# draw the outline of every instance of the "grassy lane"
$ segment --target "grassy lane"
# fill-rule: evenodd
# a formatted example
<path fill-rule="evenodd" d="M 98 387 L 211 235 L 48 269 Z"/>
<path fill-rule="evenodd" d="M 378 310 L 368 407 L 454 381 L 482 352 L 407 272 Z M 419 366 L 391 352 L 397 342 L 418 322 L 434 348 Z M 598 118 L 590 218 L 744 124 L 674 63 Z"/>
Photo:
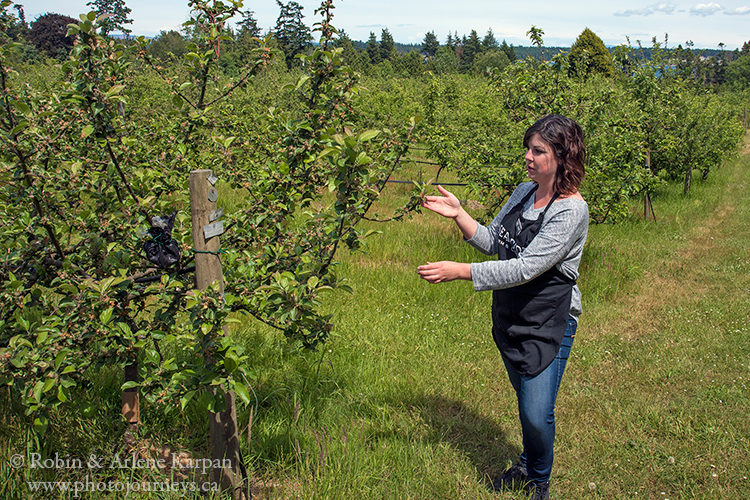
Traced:
<path fill-rule="evenodd" d="M 495 496 L 486 489 L 490 479 L 510 465 L 521 450 L 515 398 L 490 334 L 490 293 L 475 293 L 467 281 L 431 286 L 417 277 L 416 266 L 429 260 L 475 261 L 484 257 L 462 242 L 453 224 L 433 214 L 422 214 L 402 223 L 373 226 L 384 232 L 370 239 L 366 253 L 343 255 L 338 271 L 354 287 L 354 294 L 331 294 L 326 305 L 336 322 L 329 341 L 316 352 L 300 352 L 278 334 L 250 321 L 233 331 L 250 352 L 253 368 L 252 382 L 257 401 L 249 431 L 249 408 L 239 409 L 244 457 L 248 457 L 256 498 L 397 499 L 526 498 L 516 491 Z M 585 307 L 558 401 L 558 429 L 552 498 L 750 498 L 750 327 L 750 141 L 740 159 L 712 173 L 707 182 L 695 182 L 690 197 L 681 195 L 681 186 L 665 186 L 653 196 L 658 223 L 633 218 L 624 224 L 591 226 L 580 274 Z M 85 399 L 92 398 L 92 409 L 53 415 L 53 434 L 31 448 L 83 457 L 116 453 L 122 426 L 110 416 L 119 414 L 121 374 L 103 369 Z M 30 438 L 6 406 L 0 414 L 0 498 L 28 498 L 23 480 L 80 480 L 86 471 L 14 470 L 7 466 L 9 456 L 28 448 Z M 206 457 L 206 416 L 189 407 L 183 414 L 167 414 L 143 401 L 144 432 L 155 445 L 167 444 Z M 389 187 L 381 213 L 405 198 L 406 186 Z M 129 478 L 106 470 L 102 479 Z M 149 498 L 178 498 L 160 493 Z"/>
<path fill-rule="evenodd" d="M 750 208 L 749 174 L 750 162 L 746 149 L 742 159 L 723 169 L 688 200 L 675 199 L 671 218 L 655 226 L 662 231 L 632 229 L 632 242 L 618 234 L 617 241 L 642 269 L 639 276 L 618 293 L 590 308 L 583 322 L 577 362 L 573 362 L 559 402 L 561 436 L 557 466 L 559 491 L 578 496 L 594 492 L 605 498 L 693 498 L 750 498 L 750 427 L 748 423 L 750 368 Z M 592 245 L 598 245 L 599 230 L 592 233 Z"/>
<path fill-rule="evenodd" d="M 750 294 L 750 197 L 748 188 L 750 156 L 746 155 L 714 173 L 707 182 L 694 184 L 692 195 L 683 198 L 676 187 L 665 187 L 654 196 L 658 223 L 634 220 L 618 226 L 592 226 L 582 268 L 581 282 L 585 308 L 558 402 L 558 434 L 552 496 L 560 498 L 750 498 L 749 454 Z M 367 253 L 346 257 L 340 271 L 355 287 L 354 295 L 332 298 L 330 306 L 338 325 L 324 351 L 299 358 L 270 335 L 255 333 L 248 343 L 264 355 L 257 390 L 262 403 L 253 430 L 256 475 L 270 479 L 257 482 L 261 496 L 315 498 L 494 498 L 486 489 L 487 480 L 511 464 L 519 451 L 520 439 L 514 397 L 489 331 L 490 293 L 474 293 L 468 283 L 429 285 L 416 278 L 415 266 L 430 259 L 473 260 L 482 258 L 460 240 L 452 226 L 432 214 L 422 214 L 405 223 L 380 227 L 385 233 L 372 238 Z M 503 498 L 524 498 L 520 493 L 506 493 Z"/>

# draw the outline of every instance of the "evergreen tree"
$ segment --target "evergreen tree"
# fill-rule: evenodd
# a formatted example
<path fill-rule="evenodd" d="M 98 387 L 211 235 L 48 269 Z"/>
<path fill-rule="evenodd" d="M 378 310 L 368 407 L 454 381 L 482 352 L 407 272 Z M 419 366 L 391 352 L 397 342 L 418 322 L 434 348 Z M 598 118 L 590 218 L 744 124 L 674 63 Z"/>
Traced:
<path fill-rule="evenodd" d="M 384 28 L 381 33 L 381 38 L 379 47 L 380 55 L 381 60 L 388 60 L 392 59 L 396 52 L 395 45 L 393 38 L 388 29 Z"/>
<path fill-rule="evenodd" d="M 612 76 L 614 72 L 612 58 L 602 41 L 594 32 L 587 28 L 579 35 L 571 48 L 569 57 L 570 67 L 569 72 L 571 76 L 576 75 L 585 78 L 591 74 L 598 73 L 608 76 Z"/>
<path fill-rule="evenodd" d="M 126 6 L 124 0 L 90 0 L 86 5 L 92 7 L 96 12 L 98 16 L 105 14 L 109 14 L 108 18 L 102 21 L 101 28 L 101 34 L 106 36 L 113 31 L 119 31 L 125 35 L 129 35 L 133 31 L 125 27 L 126 24 L 132 24 L 133 20 L 128 17 L 131 12 L 130 8 Z"/>
<path fill-rule="evenodd" d="M 349 36 L 346 34 L 344 30 L 340 30 L 334 46 L 343 48 L 342 57 L 346 64 L 350 66 L 357 71 L 364 71 L 368 65 L 369 67 L 369 57 L 365 52 L 361 53 L 355 48 L 353 43 Z M 366 64 L 362 59 L 367 59 Z"/>
<path fill-rule="evenodd" d="M 439 48 L 434 58 L 429 63 L 428 67 L 432 68 L 436 73 L 441 74 L 454 73 L 458 72 L 458 61 L 455 50 L 455 47 L 450 47 L 446 45 Z"/>
<path fill-rule="evenodd" d="M 238 34 L 238 38 L 245 36 L 254 37 L 260 37 L 261 33 L 261 29 L 257 21 L 254 16 L 254 11 L 241 11 L 242 20 L 237 23 L 239 29 Z"/>
<path fill-rule="evenodd" d="M 285 56 L 288 68 L 291 67 L 296 55 L 301 54 L 311 46 L 312 38 L 310 30 L 302 21 L 303 16 L 302 12 L 303 8 L 300 4 L 294 1 L 284 4 L 279 0 L 276 1 L 280 8 L 280 13 L 277 19 L 276 24 L 272 32 Z"/>
<path fill-rule="evenodd" d="M 513 62 L 517 60 L 517 56 L 516 55 L 512 44 L 508 45 L 506 41 L 504 39 L 501 45 L 500 44 L 500 49 L 505 53 L 507 57 L 510 62 Z"/>
<path fill-rule="evenodd" d="M 424 39 L 422 43 L 422 53 L 427 56 L 430 57 L 436 56 L 435 55 L 440 46 L 439 42 L 434 32 L 435 31 L 430 31 L 425 34 Z"/>
<path fill-rule="evenodd" d="M 463 44 L 463 53 L 461 61 L 462 70 L 468 70 L 472 65 L 476 56 L 481 52 L 481 43 L 476 30 L 472 30 L 469 36 Z"/>
<path fill-rule="evenodd" d="M 482 52 L 498 48 L 498 43 L 491 28 L 489 28 L 486 34 L 481 43 L 481 48 Z"/>
<path fill-rule="evenodd" d="M 455 49 L 455 42 L 451 33 L 449 31 L 449 33 L 446 40 L 445 46 L 451 48 L 451 49 Z"/>
<path fill-rule="evenodd" d="M 379 47 L 375 33 L 371 31 L 366 46 L 366 50 L 372 64 L 377 64 L 381 60 Z"/>
<path fill-rule="evenodd" d="M 254 16 L 254 11 L 240 11 L 241 19 L 237 24 L 238 29 L 234 43 L 231 46 L 231 51 L 236 59 L 236 63 L 238 68 L 242 67 L 250 61 L 253 56 L 253 52 L 259 45 L 258 39 L 261 35 L 261 29 L 257 21 Z"/>

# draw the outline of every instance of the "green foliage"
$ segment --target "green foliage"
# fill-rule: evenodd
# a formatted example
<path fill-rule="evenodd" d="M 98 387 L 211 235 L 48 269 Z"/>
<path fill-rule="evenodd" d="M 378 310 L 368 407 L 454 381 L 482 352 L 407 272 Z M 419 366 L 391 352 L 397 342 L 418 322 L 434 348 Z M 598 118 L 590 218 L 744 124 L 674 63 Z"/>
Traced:
<path fill-rule="evenodd" d="M 464 72 L 471 68 L 477 55 L 483 50 L 476 30 L 472 30 L 462 47 L 463 48 L 461 60 L 461 66 Z"/>
<path fill-rule="evenodd" d="M 396 54 L 396 51 L 393 38 L 388 29 L 384 28 L 381 33 L 381 39 L 378 47 L 380 55 L 379 60 L 392 60 Z"/>
<path fill-rule="evenodd" d="M 254 16 L 255 15 L 254 11 L 249 10 L 240 12 L 242 19 L 236 24 L 239 28 L 238 37 L 248 36 L 252 38 L 258 38 L 261 34 L 261 28 Z"/>
<path fill-rule="evenodd" d="M 429 67 L 438 74 L 442 74 L 457 73 L 459 65 L 458 59 L 455 52 L 455 49 L 447 45 L 439 47 L 435 57 L 429 61 Z"/>
<path fill-rule="evenodd" d="M 500 49 L 505 53 L 508 58 L 510 62 L 512 62 L 516 61 L 517 57 L 516 55 L 512 44 L 509 45 L 504 39 L 501 45 L 500 44 Z"/>
<path fill-rule="evenodd" d="M 738 89 L 745 89 L 750 88 L 750 54 L 745 54 L 728 64 L 726 72 L 726 81 L 729 86 Z"/>
<path fill-rule="evenodd" d="M 285 56 L 287 64 L 291 68 L 296 56 L 305 52 L 311 45 L 312 37 L 309 29 L 303 22 L 302 6 L 295 1 L 291 1 L 285 4 L 278 0 L 276 0 L 280 10 L 275 26 L 272 32 Z"/>
<path fill-rule="evenodd" d="M 543 47 L 543 38 L 544 32 L 542 29 L 532 25 L 530 29 L 526 33 L 529 37 L 533 45 L 539 48 Z"/>
<path fill-rule="evenodd" d="M 324 4 L 320 46 L 299 56 L 300 66 L 288 71 L 282 53 L 252 36 L 242 46 L 224 25 L 241 6 L 193 0 L 189 42 L 173 32 L 150 42 L 141 38 L 132 50 L 100 35 L 95 13 L 68 28 L 79 39 L 61 73 L 53 65 L 12 68 L 19 44 L 1 43 L 0 247 L 0 380 L 40 432 L 47 426 L 47 417 L 82 393 L 105 365 L 120 374 L 124 366 L 138 360 L 140 390 L 158 412 L 216 409 L 222 402 L 221 385 L 248 403 L 256 351 L 223 327 L 242 320 L 244 333 L 253 338 L 271 327 L 289 338 L 288 351 L 317 345 L 330 334 L 334 320 L 323 304 L 332 289 L 347 290 L 337 258 L 342 247 L 357 250 L 372 228 L 361 223 L 382 217 L 371 212 L 387 181 L 399 167 L 413 134 L 428 148 L 423 157 L 439 163 L 437 175 L 470 183 L 465 195 L 485 221 L 494 215 L 511 190 L 525 178 L 521 138 L 526 128 L 545 113 L 563 113 L 582 123 L 588 149 L 587 176 L 582 188 L 596 223 L 628 219 L 633 197 L 698 171 L 704 178 L 733 152 L 742 131 L 736 118 L 747 96 L 706 93 L 678 71 L 658 45 L 650 62 L 638 61 L 631 49 L 623 46 L 618 64 L 625 70 L 612 80 L 593 73 L 587 80 L 569 77 L 569 59 L 558 54 L 550 65 L 530 59 L 508 65 L 506 52 L 478 52 L 471 71 L 493 67 L 492 80 L 459 72 L 455 46 L 442 46 L 426 64 L 415 51 L 371 66 L 367 52 L 358 53 L 331 25 L 331 3 Z M 189 256 L 191 241 L 186 192 L 188 172 L 200 167 L 217 173 L 227 232 L 222 236 L 225 289 L 193 290 L 188 258 L 167 271 L 153 269 L 142 256 L 143 232 L 152 216 L 179 211 L 174 236 Z M 383 218 L 401 219 L 417 207 L 425 185 L 419 184 Z M 363 82 L 344 61 L 368 71 Z M 418 129 L 410 116 L 425 116 Z"/>
<path fill-rule="evenodd" d="M 569 56 L 569 74 L 585 78 L 592 74 L 601 74 L 605 76 L 613 76 L 613 71 L 612 58 L 602 41 L 594 32 L 587 28 L 585 28 L 572 45 Z"/>
<path fill-rule="evenodd" d="M 370 63 L 377 64 L 381 59 L 381 55 L 378 44 L 376 36 L 374 32 L 370 32 L 366 47 L 366 51 L 369 57 Z"/>
<path fill-rule="evenodd" d="M 151 56 L 159 60 L 165 61 L 171 58 L 181 59 L 187 51 L 187 42 L 183 36 L 178 32 L 174 30 L 166 31 L 162 30 L 158 36 L 151 40 L 149 47 L 149 52 Z"/>
<path fill-rule="evenodd" d="M 428 31 L 425 35 L 424 39 L 422 43 L 422 53 L 428 57 L 432 57 L 436 55 L 439 48 L 440 48 L 440 44 L 434 32 L 435 31 Z"/>
<path fill-rule="evenodd" d="M 481 47 L 482 51 L 489 51 L 494 49 L 498 49 L 499 47 L 498 43 L 491 28 L 487 32 L 481 43 Z"/>
<path fill-rule="evenodd" d="M 125 27 L 126 24 L 132 24 L 133 20 L 128 17 L 132 10 L 126 5 L 124 0 L 92 0 L 85 4 L 93 9 L 101 19 L 99 23 L 101 35 L 107 36 L 113 31 L 119 31 L 124 34 L 128 35 L 133 31 Z"/>
<path fill-rule="evenodd" d="M 496 72 L 501 70 L 511 63 L 510 62 L 505 52 L 497 49 L 480 53 L 475 59 L 473 65 L 473 73 L 479 75 L 489 75 L 494 71 Z"/>
<path fill-rule="evenodd" d="M 224 27 L 241 5 L 191 0 L 192 18 L 185 24 L 193 33 L 182 65 L 165 69 L 150 54 L 148 41 L 141 37 L 131 51 L 98 33 L 100 20 L 93 11 L 68 28 L 77 42 L 64 66 L 64 78 L 51 93 L 25 87 L 5 62 L 13 44 L 0 45 L 2 139 L 0 241 L 5 250 L 0 267 L 0 379 L 42 433 L 51 410 L 70 401 L 72 391 L 86 386 L 102 366 L 123 368 L 138 362 L 139 389 L 153 405 L 174 412 L 172 401 L 210 411 L 223 406 L 224 390 L 232 390 L 248 404 L 249 358 L 224 327 L 241 314 L 282 331 L 293 344 L 310 348 L 327 338 L 332 319 L 320 310 L 320 297 L 330 289 L 347 288 L 334 273 L 338 248 L 358 249 L 367 233 L 358 227 L 406 151 L 414 120 L 392 131 L 360 128 L 353 123 L 357 78 L 342 62 L 329 1 L 321 6 L 320 45 L 309 55 L 300 56 L 305 72 L 280 89 L 284 109 L 267 109 L 253 122 L 234 109 L 252 99 L 246 82 L 267 68 L 271 50 L 260 45 L 239 77 L 227 80 L 218 73 L 223 50 L 232 40 Z M 221 192 L 245 194 L 225 207 L 227 227 L 236 228 L 223 236 L 224 295 L 216 285 L 205 290 L 193 290 L 188 258 L 167 271 L 151 267 L 143 257 L 143 232 L 153 215 L 179 212 L 173 235 L 187 254 L 191 246 L 186 191 L 189 170 L 212 169 L 224 182 Z M 419 191 L 392 216 L 400 219 L 419 204 Z M 150 89 L 160 89 L 145 106 L 131 106 L 130 96 L 147 95 Z M 135 85 L 134 75 L 146 72 L 159 79 Z M 277 75 L 262 73 L 272 83 Z"/>

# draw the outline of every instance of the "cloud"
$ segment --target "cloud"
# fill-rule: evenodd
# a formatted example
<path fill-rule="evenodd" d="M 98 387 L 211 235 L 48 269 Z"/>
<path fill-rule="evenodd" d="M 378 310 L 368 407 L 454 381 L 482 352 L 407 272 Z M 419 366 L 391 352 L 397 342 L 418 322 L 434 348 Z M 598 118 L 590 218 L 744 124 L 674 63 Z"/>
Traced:
<path fill-rule="evenodd" d="M 742 6 L 737 8 L 733 10 L 726 10 L 725 9 L 724 14 L 729 15 L 746 15 L 750 14 L 750 7 L 746 6 Z"/>
<path fill-rule="evenodd" d="M 639 9 L 630 9 L 623 11 L 614 13 L 615 16 L 629 17 L 630 16 L 647 16 L 659 13 L 670 15 L 675 11 L 675 6 L 667 1 L 662 3 L 655 4 Z"/>
<path fill-rule="evenodd" d="M 706 16 L 710 16 L 725 9 L 720 5 L 712 2 L 712 3 L 703 4 L 699 4 L 689 10 L 692 15 Z"/>

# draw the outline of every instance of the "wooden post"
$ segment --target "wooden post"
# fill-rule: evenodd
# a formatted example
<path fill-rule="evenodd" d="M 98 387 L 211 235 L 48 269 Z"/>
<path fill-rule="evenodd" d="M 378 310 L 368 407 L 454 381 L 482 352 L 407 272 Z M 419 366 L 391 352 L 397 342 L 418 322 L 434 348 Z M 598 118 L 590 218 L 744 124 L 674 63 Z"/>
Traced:
<path fill-rule="evenodd" d="M 219 236 L 204 238 L 204 228 L 212 222 L 211 215 L 216 211 L 216 199 L 218 194 L 209 179 L 215 181 L 211 170 L 195 170 L 190 173 L 190 193 L 192 224 L 193 244 L 195 251 L 195 285 L 197 289 L 205 289 L 217 280 L 223 295 L 223 276 L 219 254 L 202 252 L 218 252 L 220 248 Z M 245 468 L 241 461 L 236 416 L 235 396 L 233 391 L 225 391 L 225 411 L 211 413 L 209 420 L 209 432 L 212 464 L 228 462 L 227 467 L 211 467 L 209 481 L 219 484 L 223 493 L 230 493 L 234 500 L 246 499 L 249 491 L 244 487 L 241 469 Z"/>
<path fill-rule="evenodd" d="M 650 197 L 650 193 L 647 188 L 644 197 L 644 220 L 648 220 L 649 212 L 652 216 L 654 221 L 656 221 L 655 214 L 652 205 Z M 650 171 L 651 167 L 651 157 L 650 150 L 646 150 L 646 166 Z"/>
<path fill-rule="evenodd" d="M 136 436 L 140 422 L 139 390 L 136 386 L 123 390 L 121 396 L 121 414 L 127 425 L 123 438 L 126 446 L 130 447 L 135 445 Z M 133 358 L 130 363 L 125 366 L 124 371 L 124 382 L 138 381 L 138 362 L 137 358 Z M 128 319 L 128 324 L 133 332 L 138 330 L 132 319 Z M 129 299 L 120 304 L 123 310 L 127 310 L 129 306 Z"/>
<path fill-rule="evenodd" d="M 137 387 L 126 389 L 122 392 L 122 414 L 128 425 L 128 432 L 134 432 L 140 422 L 139 403 L 139 395 Z M 137 360 L 125 366 L 124 378 L 125 382 L 138 380 L 138 376 L 137 372 L 138 368 Z"/>
<path fill-rule="evenodd" d="M 747 106 L 744 107 L 743 116 L 743 122 L 746 129 L 750 128 L 750 124 L 748 122 L 748 117 Z"/>

